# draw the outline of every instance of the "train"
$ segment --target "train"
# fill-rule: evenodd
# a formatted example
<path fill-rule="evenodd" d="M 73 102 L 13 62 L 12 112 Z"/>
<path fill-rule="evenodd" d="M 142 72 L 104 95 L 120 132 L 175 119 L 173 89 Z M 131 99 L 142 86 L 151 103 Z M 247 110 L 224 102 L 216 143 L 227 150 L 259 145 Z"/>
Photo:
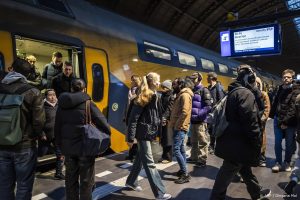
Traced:
<path fill-rule="evenodd" d="M 87 92 L 98 107 L 106 116 L 111 127 L 111 149 L 115 152 L 121 152 L 128 149 L 126 142 L 126 127 L 123 121 L 130 81 L 130 77 L 134 74 L 142 76 L 150 72 L 157 72 L 161 77 L 161 81 L 178 77 L 184 77 L 197 71 L 203 74 L 204 86 L 206 83 L 207 72 L 213 71 L 218 74 L 218 79 L 226 89 L 236 74 L 236 67 L 242 63 L 236 60 L 222 57 L 217 53 L 201 47 L 179 38 L 118 15 L 94 5 L 88 1 L 54 0 L 49 1 L 29 0 L 11 0 L 7 1 L 0 1 L 0 71 L 7 71 L 16 57 L 25 57 L 33 54 L 37 59 L 36 65 L 41 73 L 45 65 L 51 61 L 52 52 L 59 51 L 63 54 L 63 60 L 72 62 L 75 75 L 84 79 L 87 83 Z M 262 78 L 265 85 L 277 85 L 278 78 L 261 70 L 256 71 Z"/>

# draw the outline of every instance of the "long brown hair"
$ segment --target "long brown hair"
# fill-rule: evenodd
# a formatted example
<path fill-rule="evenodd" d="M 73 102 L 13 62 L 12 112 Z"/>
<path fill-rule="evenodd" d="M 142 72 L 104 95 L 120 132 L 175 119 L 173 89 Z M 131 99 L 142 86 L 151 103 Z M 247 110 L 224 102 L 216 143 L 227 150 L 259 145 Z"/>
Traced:
<path fill-rule="evenodd" d="M 139 92 L 137 97 L 135 101 L 136 104 L 141 106 L 143 107 L 147 105 L 151 101 L 153 94 L 154 94 L 157 87 L 156 83 L 159 83 L 160 77 L 160 75 L 154 72 L 151 72 L 145 76 L 143 76 L 142 84 L 141 84 Z"/>

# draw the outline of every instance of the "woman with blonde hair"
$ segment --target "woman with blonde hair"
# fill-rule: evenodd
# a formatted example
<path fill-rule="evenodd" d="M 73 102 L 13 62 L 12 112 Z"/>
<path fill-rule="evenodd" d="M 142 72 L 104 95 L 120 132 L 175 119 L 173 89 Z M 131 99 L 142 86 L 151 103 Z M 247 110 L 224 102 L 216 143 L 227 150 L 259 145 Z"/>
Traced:
<path fill-rule="evenodd" d="M 133 102 L 132 108 L 130 114 L 128 121 L 128 134 L 127 141 L 130 148 L 133 144 L 135 138 L 136 138 L 138 147 L 138 151 L 135 159 L 133 165 L 132 169 L 126 181 L 126 186 L 134 190 L 138 191 L 142 191 L 142 189 L 138 184 L 137 178 L 143 166 L 152 190 L 157 200 L 163 200 L 170 199 L 171 195 L 166 193 L 166 189 L 162 182 L 161 178 L 155 165 L 153 158 L 151 146 L 151 141 L 155 140 L 161 128 L 161 115 L 159 101 L 156 91 L 160 84 L 160 75 L 151 71 L 149 74 L 143 77 L 142 83 L 139 89 L 139 93 Z"/>

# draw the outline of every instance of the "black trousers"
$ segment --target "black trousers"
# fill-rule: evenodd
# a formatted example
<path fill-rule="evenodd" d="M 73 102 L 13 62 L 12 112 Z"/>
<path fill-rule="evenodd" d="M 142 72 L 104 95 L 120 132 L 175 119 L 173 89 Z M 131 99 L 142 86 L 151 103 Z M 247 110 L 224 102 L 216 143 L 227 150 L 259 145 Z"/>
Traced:
<path fill-rule="evenodd" d="M 222 165 L 218 173 L 215 181 L 210 199 L 211 200 L 224 200 L 226 196 L 226 194 L 227 188 L 233 179 L 235 175 L 239 172 L 244 181 L 247 186 L 247 189 L 252 199 L 256 199 L 260 198 L 260 194 L 261 188 L 257 179 L 253 174 L 250 166 L 245 166 L 241 164 L 234 162 L 224 160 Z"/>
<path fill-rule="evenodd" d="M 66 200 L 91 200 L 92 198 L 92 191 L 94 184 L 94 179 L 95 173 L 94 169 L 95 161 L 95 157 L 72 157 L 66 156 L 65 162 L 66 168 L 66 175 L 65 179 L 66 191 Z"/>
<path fill-rule="evenodd" d="M 172 146 L 163 146 L 163 147 L 162 159 L 169 160 L 167 161 L 172 161 Z"/>

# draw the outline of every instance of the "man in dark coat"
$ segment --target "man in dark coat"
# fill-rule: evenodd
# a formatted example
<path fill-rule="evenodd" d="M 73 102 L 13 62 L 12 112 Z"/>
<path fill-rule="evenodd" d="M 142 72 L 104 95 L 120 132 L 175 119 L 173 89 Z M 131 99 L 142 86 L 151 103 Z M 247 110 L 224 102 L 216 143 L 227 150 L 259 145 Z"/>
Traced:
<path fill-rule="evenodd" d="M 86 101 L 91 99 L 89 95 L 84 92 L 86 87 L 85 82 L 81 79 L 74 79 L 72 82 L 72 93 L 65 93 L 60 96 L 58 100 L 58 108 L 55 123 L 55 137 L 56 143 L 60 148 L 64 156 L 65 154 L 66 175 L 65 179 L 66 191 L 66 199 L 68 200 L 79 199 L 79 195 L 82 200 L 92 200 L 92 189 L 94 185 L 94 172 L 95 156 L 83 156 L 83 134 L 85 134 L 83 126 L 86 120 Z M 90 103 L 92 123 L 100 130 L 110 135 L 110 128 L 105 117 L 93 102 Z M 80 177 L 80 184 L 78 183 Z"/>
<path fill-rule="evenodd" d="M 209 84 L 208 88 L 211 94 L 212 100 L 213 98 L 212 106 L 213 106 L 223 98 L 225 94 L 223 87 L 219 81 L 217 79 L 217 74 L 214 72 L 209 72 L 207 77 L 207 81 Z M 208 131 L 210 134 L 210 139 L 209 152 L 212 154 L 214 154 L 215 142 L 215 138 L 211 135 L 212 129 L 211 124 L 208 124 Z"/>
<path fill-rule="evenodd" d="M 173 135 L 172 131 L 168 127 L 168 121 L 170 120 L 170 116 L 175 98 L 174 97 L 172 87 L 172 81 L 170 80 L 165 80 L 161 85 L 162 91 L 163 89 L 162 94 L 160 100 L 161 100 L 162 112 L 162 129 L 161 140 L 161 144 L 163 148 L 162 158 L 158 161 L 164 163 L 168 163 L 172 161 L 172 153 Z"/>
<path fill-rule="evenodd" d="M 63 72 L 54 77 L 52 81 L 52 87 L 55 91 L 57 96 L 59 97 L 63 92 L 71 92 L 71 83 L 74 78 L 75 78 L 73 74 L 73 68 L 72 63 L 65 61 L 63 69 Z"/>
<path fill-rule="evenodd" d="M 283 83 L 280 87 L 274 99 L 273 103 L 271 107 L 270 117 L 274 119 L 275 146 L 276 164 L 272 168 L 272 172 L 287 171 L 291 171 L 292 169 L 290 165 L 291 159 L 294 152 L 295 154 L 296 148 L 295 134 L 297 125 L 296 116 L 295 101 L 297 96 L 300 92 L 299 88 L 293 88 L 293 79 L 296 73 L 292 70 L 288 69 L 283 71 L 282 76 Z M 285 153 L 284 164 L 282 161 L 282 143 L 283 137 L 285 140 Z"/>
<path fill-rule="evenodd" d="M 219 157 L 224 159 L 223 163 L 217 175 L 210 199 L 213 200 L 225 199 L 227 187 L 231 182 L 234 176 L 239 172 L 244 180 L 248 191 L 252 199 L 258 199 L 270 195 L 271 191 L 267 189 L 262 191 L 257 179 L 253 174 L 251 168 L 253 166 L 258 166 L 262 143 L 261 132 L 259 121 L 260 119 L 257 105 L 254 95 L 248 88 L 255 84 L 255 76 L 250 66 L 244 65 L 239 67 L 237 80 L 230 84 L 228 88 L 229 92 L 236 88 L 238 88 L 228 96 L 226 107 L 226 117 L 229 124 L 222 135 L 216 140 L 215 154 Z"/>
<path fill-rule="evenodd" d="M 52 62 L 46 65 L 45 66 L 42 75 L 42 83 L 43 87 L 47 89 L 51 88 L 52 80 L 55 76 L 62 72 L 63 63 L 62 61 L 62 57 L 63 57 L 62 53 L 58 52 L 54 52 L 52 55 Z"/>
<path fill-rule="evenodd" d="M 21 141 L 14 145 L 0 145 L 0 189 L 1 199 L 15 199 L 30 200 L 32 195 L 32 191 L 34 180 L 34 174 L 37 162 L 37 158 L 36 139 L 41 135 L 45 120 L 42 95 L 39 90 L 28 84 L 26 78 L 31 71 L 31 65 L 25 60 L 17 58 L 12 65 L 12 71 L 5 76 L 1 82 L 0 87 L 0 94 L 20 94 L 24 99 L 20 111 L 20 123 L 19 125 L 22 133 L 22 137 Z M 2 122 L 4 116 L 0 116 Z M 15 191 L 15 187 L 17 184 L 16 193 Z"/>

